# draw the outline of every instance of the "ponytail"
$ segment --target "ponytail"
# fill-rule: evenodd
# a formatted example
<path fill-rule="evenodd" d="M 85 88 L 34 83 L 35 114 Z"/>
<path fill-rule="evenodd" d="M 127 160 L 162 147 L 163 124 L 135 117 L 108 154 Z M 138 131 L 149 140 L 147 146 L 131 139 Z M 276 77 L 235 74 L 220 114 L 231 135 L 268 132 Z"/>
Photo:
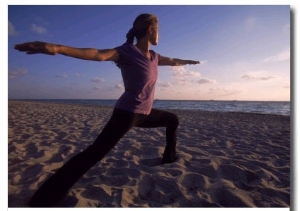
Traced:
<path fill-rule="evenodd" d="M 134 30 L 135 29 L 131 28 L 126 35 L 127 40 L 126 43 L 128 43 L 133 44 L 135 35 Z"/>

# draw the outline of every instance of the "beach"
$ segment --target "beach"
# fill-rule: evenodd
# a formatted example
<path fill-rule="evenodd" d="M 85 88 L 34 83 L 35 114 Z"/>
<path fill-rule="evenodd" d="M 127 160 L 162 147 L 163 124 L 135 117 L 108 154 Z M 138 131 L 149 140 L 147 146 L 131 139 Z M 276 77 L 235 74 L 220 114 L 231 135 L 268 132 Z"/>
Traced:
<path fill-rule="evenodd" d="M 134 128 L 125 135 L 111 152 L 84 175 L 72 188 L 66 197 L 57 203 L 54 207 L 290 207 L 290 116 L 227 112 L 218 112 L 183 110 L 170 110 L 178 115 L 180 122 L 178 130 L 178 158 L 174 163 L 159 165 L 165 145 L 165 128 Z M 110 117 L 113 107 L 97 106 L 87 106 L 8 100 L 8 207 L 27 207 L 30 198 L 41 184 L 69 159 L 89 146 L 96 138 Z"/>

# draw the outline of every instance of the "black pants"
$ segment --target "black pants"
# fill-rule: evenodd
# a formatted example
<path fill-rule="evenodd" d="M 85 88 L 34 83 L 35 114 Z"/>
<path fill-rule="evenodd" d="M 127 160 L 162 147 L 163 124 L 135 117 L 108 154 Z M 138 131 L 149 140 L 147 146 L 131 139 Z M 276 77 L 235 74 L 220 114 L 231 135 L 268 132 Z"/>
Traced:
<path fill-rule="evenodd" d="M 142 127 L 147 128 L 162 127 L 166 127 L 166 145 L 162 160 L 171 161 L 176 155 L 177 128 L 179 123 L 177 116 L 172 113 L 155 109 L 152 109 L 149 115 L 138 114 L 122 110 L 115 109 L 109 121 L 92 145 L 72 158 L 65 164 L 40 187 L 36 192 L 29 203 L 29 206 L 38 207 L 46 207 L 53 206 L 53 204 L 66 195 L 68 191 L 84 174 L 107 154 L 128 131 L 133 127 Z"/>

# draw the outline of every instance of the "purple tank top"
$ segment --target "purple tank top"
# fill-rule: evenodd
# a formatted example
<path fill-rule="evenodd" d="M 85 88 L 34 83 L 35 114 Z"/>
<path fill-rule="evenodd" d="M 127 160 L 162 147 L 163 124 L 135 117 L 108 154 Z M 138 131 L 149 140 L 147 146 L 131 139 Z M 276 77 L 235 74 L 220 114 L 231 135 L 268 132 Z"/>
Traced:
<path fill-rule="evenodd" d="M 120 56 L 117 66 L 121 69 L 121 71 L 125 89 L 125 92 L 121 96 L 117 102 L 114 108 L 130 111 L 135 113 L 144 114 L 148 115 L 152 108 L 154 98 L 155 86 L 158 74 L 158 63 L 160 55 L 150 49 L 151 59 L 149 59 L 133 44 L 126 43 L 121 46 L 115 48 L 118 52 Z"/>

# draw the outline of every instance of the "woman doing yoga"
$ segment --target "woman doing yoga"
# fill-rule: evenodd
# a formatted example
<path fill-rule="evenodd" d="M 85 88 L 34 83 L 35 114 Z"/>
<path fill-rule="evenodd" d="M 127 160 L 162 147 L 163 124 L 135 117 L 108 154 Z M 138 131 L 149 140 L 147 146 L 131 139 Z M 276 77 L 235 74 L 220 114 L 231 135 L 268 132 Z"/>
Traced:
<path fill-rule="evenodd" d="M 158 66 L 168 65 L 171 66 L 177 66 L 189 64 L 199 64 L 199 61 L 176 59 L 163 56 L 150 49 L 151 45 L 158 45 L 158 20 L 155 15 L 147 14 L 141 14 L 135 20 L 132 27 L 126 35 L 127 41 L 122 45 L 112 49 L 101 50 L 90 48 L 78 48 L 42 42 L 29 42 L 15 45 L 15 49 L 30 54 L 35 54 L 39 53 L 53 55 L 59 54 L 80 59 L 99 61 L 113 61 L 120 68 L 124 84 L 125 90 L 115 105 L 112 115 L 110 119 L 100 134 L 92 144 L 84 150 L 76 155 L 67 162 L 52 176 L 37 190 L 29 202 L 29 206 L 38 207 L 49 207 L 53 205 L 67 194 L 69 189 L 92 167 L 104 157 L 131 128 L 136 127 L 152 128 L 155 127 L 166 127 L 166 146 L 163 155 L 162 164 L 174 162 L 177 158 L 176 153 L 177 129 L 179 123 L 178 118 L 175 114 L 165 111 L 154 109 L 152 108 L 154 97 L 155 86 L 158 73 Z"/>

